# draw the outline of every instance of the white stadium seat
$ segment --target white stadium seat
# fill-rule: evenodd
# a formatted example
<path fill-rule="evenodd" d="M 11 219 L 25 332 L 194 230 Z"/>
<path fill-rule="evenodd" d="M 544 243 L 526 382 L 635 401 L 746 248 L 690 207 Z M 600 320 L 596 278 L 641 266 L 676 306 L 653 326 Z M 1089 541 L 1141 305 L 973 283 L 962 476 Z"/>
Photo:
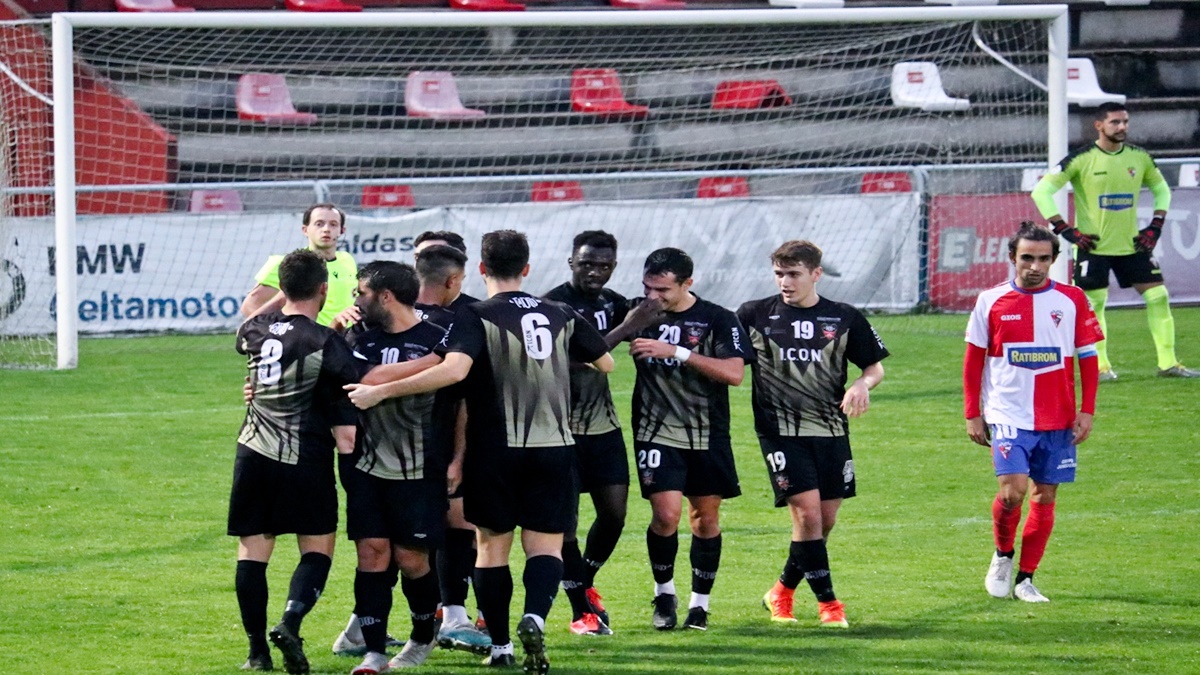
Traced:
<path fill-rule="evenodd" d="M 1186 163 L 1180 165 L 1178 187 L 1200 187 L 1200 163 Z"/>
<path fill-rule="evenodd" d="M 918 108 L 924 111 L 962 111 L 970 108 L 970 100 L 963 98 L 953 98 L 947 95 L 943 88 L 940 73 L 936 64 L 932 62 L 921 61 L 919 62 L 900 62 L 893 67 L 891 82 L 891 94 L 894 106 L 904 108 Z"/>
<path fill-rule="evenodd" d="M 1089 58 L 1068 58 L 1067 63 L 1068 76 L 1067 83 L 1067 94 L 1068 102 L 1085 107 L 1096 107 L 1107 102 L 1125 103 L 1126 96 L 1119 94 L 1112 94 L 1104 92 L 1099 85 L 1094 65 Z"/>

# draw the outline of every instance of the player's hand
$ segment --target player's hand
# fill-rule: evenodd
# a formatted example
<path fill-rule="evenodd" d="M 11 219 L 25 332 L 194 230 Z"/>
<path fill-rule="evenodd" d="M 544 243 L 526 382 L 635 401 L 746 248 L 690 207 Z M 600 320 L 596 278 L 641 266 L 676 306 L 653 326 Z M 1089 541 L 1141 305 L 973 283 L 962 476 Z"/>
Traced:
<path fill-rule="evenodd" d="M 973 442 L 986 447 L 991 447 L 990 430 L 984 421 L 982 417 L 975 417 L 966 419 L 966 428 L 967 434 Z"/>
<path fill-rule="evenodd" d="M 870 400 L 869 389 L 862 383 L 856 380 L 847 390 L 841 403 L 841 409 L 848 417 L 857 417 L 867 412 L 870 404 Z"/>
<path fill-rule="evenodd" d="M 344 332 L 350 325 L 361 321 L 361 312 L 358 307 L 354 305 L 350 305 L 345 309 L 338 313 L 330 323 L 330 328 L 338 332 Z"/>
<path fill-rule="evenodd" d="M 251 378 L 248 374 L 245 378 L 243 389 L 243 399 L 245 404 L 248 405 L 254 400 L 254 390 Z"/>
<path fill-rule="evenodd" d="M 1062 220 L 1056 220 L 1051 222 L 1054 233 L 1061 236 L 1084 251 L 1091 251 L 1096 247 L 1096 243 L 1101 239 L 1097 236 L 1083 233 L 1076 228 L 1068 225 Z"/>
<path fill-rule="evenodd" d="M 628 313 L 623 323 L 631 333 L 639 332 L 645 328 L 662 319 L 664 314 L 662 301 L 656 298 L 646 298 L 634 306 Z"/>
<path fill-rule="evenodd" d="M 1157 243 L 1161 236 L 1162 231 L 1163 219 L 1156 216 L 1151 221 L 1150 225 L 1146 228 L 1139 231 L 1138 235 L 1133 238 L 1133 242 L 1136 250 L 1141 253 L 1152 253 Z"/>
<path fill-rule="evenodd" d="M 1093 421 L 1094 415 L 1080 412 L 1077 416 L 1073 425 L 1073 443 L 1077 445 L 1082 443 L 1088 439 L 1093 427 Z"/>
<path fill-rule="evenodd" d="M 630 354 L 636 359 L 643 360 L 652 358 L 663 359 L 674 358 L 676 351 L 676 345 L 650 338 L 637 338 L 631 343 Z"/>
<path fill-rule="evenodd" d="M 447 494 L 452 494 L 457 491 L 463 480 L 462 460 L 460 459 L 449 463 L 447 470 Z"/>
<path fill-rule="evenodd" d="M 344 385 L 343 389 L 349 392 L 348 397 L 352 403 L 354 405 L 361 410 L 366 410 L 378 404 L 384 398 L 380 390 L 380 386 L 366 385 L 359 383 L 353 383 Z"/>

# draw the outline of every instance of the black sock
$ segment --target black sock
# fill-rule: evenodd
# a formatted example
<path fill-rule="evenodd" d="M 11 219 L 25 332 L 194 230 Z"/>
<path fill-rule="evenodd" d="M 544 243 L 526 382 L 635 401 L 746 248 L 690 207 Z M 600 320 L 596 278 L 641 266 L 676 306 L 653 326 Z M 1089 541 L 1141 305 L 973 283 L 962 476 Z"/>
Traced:
<path fill-rule="evenodd" d="M 562 586 L 569 600 L 572 610 L 574 620 L 578 620 L 583 614 L 591 611 L 586 595 L 586 586 L 583 580 L 585 573 L 583 560 L 579 550 L 577 540 L 572 539 L 568 541 L 564 540 L 562 547 Z"/>
<path fill-rule="evenodd" d="M 690 560 L 692 568 L 692 592 L 705 595 L 711 593 L 717 574 L 720 562 L 722 543 L 722 538 L 720 534 L 706 539 L 693 535 L 690 548 Z"/>
<path fill-rule="evenodd" d="M 548 616 L 564 571 L 563 561 L 553 556 L 547 555 L 540 555 L 527 559 L 523 576 L 523 584 L 525 592 L 524 614 L 534 614 L 544 619 Z"/>
<path fill-rule="evenodd" d="M 804 578 L 804 570 L 802 564 L 802 542 L 792 541 L 789 547 L 789 554 L 779 579 L 782 585 L 786 588 L 794 590 Z"/>
<path fill-rule="evenodd" d="M 1019 584 L 1027 579 L 1032 579 L 1033 573 L 1022 572 L 1018 570 L 1018 573 L 1015 579 L 1014 584 Z"/>
<path fill-rule="evenodd" d="M 804 576 L 813 592 L 819 602 L 827 602 L 836 600 L 829 568 L 828 556 L 825 539 L 800 542 L 800 551 L 801 563 L 804 570 Z"/>
<path fill-rule="evenodd" d="M 399 582 L 400 572 L 398 565 L 393 558 L 390 562 L 386 572 L 388 575 L 388 587 L 393 590 Z"/>
<path fill-rule="evenodd" d="M 599 570 L 611 556 L 621 536 L 624 524 L 623 520 L 616 520 L 599 513 L 588 533 L 586 541 L 586 547 L 582 557 L 584 565 L 584 580 L 585 588 L 593 586 L 595 577 Z"/>
<path fill-rule="evenodd" d="M 476 567 L 474 571 L 475 592 L 480 611 L 484 614 L 493 645 L 505 645 L 511 641 L 509 633 L 509 617 L 510 605 L 513 593 L 513 582 L 509 566 L 505 565 L 501 567 L 483 568 Z"/>
<path fill-rule="evenodd" d="M 316 603 L 324 589 L 332 562 L 330 556 L 315 552 L 310 552 L 302 555 L 291 579 L 288 598 L 283 617 L 283 622 L 293 633 L 298 634 L 304 617 Z"/>
<path fill-rule="evenodd" d="M 374 652 L 385 653 L 386 647 L 387 624 L 393 601 L 390 575 L 387 571 L 377 572 L 368 572 L 356 570 L 354 585 L 355 607 L 354 612 L 357 618 L 367 649 Z"/>
<path fill-rule="evenodd" d="M 663 584 L 672 580 L 674 575 L 674 563 L 678 549 L 678 532 L 666 537 L 655 534 L 652 530 L 648 529 L 646 535 L 648 554 L 653 576 L 656 583 Z"/>
<path fill-rule="evenodd" d="M 238 559 L 235 580 L 236 592 L 242 623 L 250 644 L 250 655 L 255 656 L 269 652 L 266 637 L 268 590 L 266 572 L 268 564 L 264 562 Z"/>
<path fill-rule="evenodd" d="M 1003 557 L 1009 558 L 1011 559 L 1015 557 L 1015 549 L 1005 552 L 999 551 L 998 548 L 996 552 L 998 556 Z"/>
<path fill-rule="evenodd" d="M 438 582 L 435 574 L 431 571 L 422 577 L 416 578 L 401 577 L 401 587 L 409 606 L 410 615 L 412 619 L 412 629 L 410 635 L 410 639 L 418 643 L 429 644 L 434 641 L 434 621 L 439 597 Z"/>
<path fill-rule="evenodd" d="M 444 547 L 436 555 L 437 575 L 442 605 L 465 606 L 468 595 L 469 580 L 473 573 L 476 554 L 474 548 L 475 536 L 474 531 L 454 528 L 446 530 Z"/>

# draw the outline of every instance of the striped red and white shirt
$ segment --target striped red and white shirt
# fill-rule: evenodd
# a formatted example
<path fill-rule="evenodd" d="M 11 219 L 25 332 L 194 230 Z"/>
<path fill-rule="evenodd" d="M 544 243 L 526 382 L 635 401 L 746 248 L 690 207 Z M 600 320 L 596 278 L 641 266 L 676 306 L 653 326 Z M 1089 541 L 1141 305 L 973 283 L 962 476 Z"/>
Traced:
<path fill-rule="evenodd" d="M 965 341 L 987 351 L 982 386 L 983 416 L 989 424 L 1000 424 L 1033 431 L 1070 429 L 1076 417 L 1075 377 L 1075 358 L 1095 355 L 1094 344 L 1105 339 L 1084 291 L 1074 286 L 1052 282 L 1037 290 L 1024 290 L 1011 281 L 981 293 L 968 323 Z"/>

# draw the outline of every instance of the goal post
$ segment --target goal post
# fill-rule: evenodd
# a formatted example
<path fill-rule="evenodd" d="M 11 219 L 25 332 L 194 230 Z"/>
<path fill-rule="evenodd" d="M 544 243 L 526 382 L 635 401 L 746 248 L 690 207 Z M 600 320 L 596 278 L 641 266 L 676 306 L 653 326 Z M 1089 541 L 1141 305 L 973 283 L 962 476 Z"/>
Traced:
<path fill-rule="evenodd" d="M 418 192 L 414 210 L 382 213 L 363 203 L 349 203 L 352 222 L 376 223 L 383 234 L 426 222 L 453 222 L 469 233 L 499 225 L 541 222 L 545 232 L 605 227 L 606 223 L 633 223 L 620 231 L 623 253 L 668 240 L 635 223 L 667 223 L 683 248 L 707 235 L 687 228 L 712 221 L 729 240 L 713 245 L 728 251 L 703 261 L 715 266 L 744 255 L 761 263 L 762 247 L 737 229 L 747 210 L 733 207 L 740 202 L 753 204 L 755 222 L 779 223 L 757 237 L 813 236 L 812 223 L 836 220 L 871 198 L 896 200 L 896 211 L 916 225 L 894 235 L 905 242 L 878 255 L 918 256 L 903 273 L 928 285 L 931 208 L 923 181 L 930 165 L 1037 161 L 1049 166 L 1066 154 L 1070 135 L 1066 97 L 1068 22 L 1066 5 L 659 11 L 538 11 L 512 13 L 375 12 L 363 13 L 205 12 L 183 14 L 72 13 L 53 16 L 54 247 L 60 252 L 76 250 L 81 220 L 121 218 L 118 208 L 77 215 L 76 204 L 82 196 L 127 189 L 168 195 L 163 220 L 187 222 L 168 196 L 201 186 L 310 184 L 339 203 L 354 201 L 367 186 L 402 183 Z M 79 169 L 76 94 L 89 50 L 123 51 L 127 71 L 95 66 L 97 80 L 118 79 L 113 88 L 140 91 L 142 74 L 163 81 L 191 68 L 198 83 L 214 80 L 207 63 L 136 62 L 140 53 L 170 52 L 162 43 L 138 45 L 137 34 L 189 44 L 192 30 L 229 38 L 230 62 L 245 71 L 268 70 L 312 86 L 309 104 L 321 121 L 306 131 L 302 124 L 269 126 L 251 138 L 205 131 L 187 140 L 186 152 L 209 157 L 219 150 L 237 158 L 269 154 L 268 167 L 257 174 L 219 158 L 198 160 L 196 172 L 169 180 L 91 180 Z M 943 61 L 948 86 L 972 77 L 970 69 L 988 60 L 952 27 L 985 21 L 1006 39 L 1004 25 L 1036 25 L 1009 45 L 1045 84 L 1045 92 L 986 101 L 961 125 L 953 112 L 900 110 L 878 96 L 877 77 L 901 60 Z M 383 118 L 402 114 L 398 103 L 344 105 L 321 87 L 337 89 L 339 68 L 354 72 L 366 89 L 391 91 L 403 83 L 398 71 L 453 69 L 435 55 L 443 48 L 461 61 L 470 55 L 477 78 L 457 71 L 462 106 L 526 112 L 533 121 L 509 126 L 503 113 L 465 121 L 416 121 L 400 129 Z M 606 65 L 619 72 L 632 109 L 649 103 L 650 115 L 608 110 L 609 124 L 580 123 L 586 112 L 558 110 L 539 87 L 569 79 L 572 71 Z M 775 76 L 792 105 L 782 110 L 714 110 L 713 79 L 747 80 Z M 57 311 L 55 318 L 57 368 L 77 366 L 81 311 Z M 724 178 L 749 180 L 754 189 L 733 199 L 690 202 L 677 186 Z M 80 261 L 61 253 L 54 258 L 57 307 L 77 307 Z M 587 205 L 527 204 L 531 184 L 583 184 Z M 969 139 L 973 131 L 995 124 L 997 138 L 1034 119 L 1044 120 L 1044 135 L 1016 150 L 1005 150 L 1006 138 Z M 324 35 L 349 37 L 347 63 L 304 61 L 303 47 Z M 911 196 L 867 195 L 868 176 L 907 173 L 917 185 Z M 325 135 L 330 149 L 320 159 L 287 161 L 288 142 Z M 551 53 L 540 59 L 506 56 L 506 39 L 536 42 L 543 31 Z M 545 162 L 550 133 L 579 136 L 580 151 Z M 374 49 L 395 62 L 390 70 L 372 71 L 352 60 Z M 928 300 L 907 291 L 902 300 L 867 298 L 866 305 L 899 310 Z M 865 234 L 848 223 L 827 236 L 846 237 L 845 249 L 864 248 Z M 738 293 L 762 292 L 761 281 L 741 287 L 703 289 L 729 304 Z M 379 133 L 344 133 L 358 122 L 323 124 L 363 113 Z M 485 145 L 491 157 L 510 153 L 512 160 L 476 160 L 470 143 Z M 272 251 L 253 250 L 243 268 L 253 269 Z M 204 126 L 155 116 L 170 130 Z M 308 204 L 294 203 L 266 210 L 295 214 Z M 151 216 L 128 215 L 137 227 L 153 227 Z M 429 158 L 428 148 L 440 148 L 457 161 Z M 803 224 L 786 227 L 787 213 L 802 213 Z M 472 47 L 484 31 L 491 51 Z M 580 34 L 578 52 L 560 46 Z M 629 258 L 621 274 L 633 274 L 638 262 Z M 657 192 L 644 187 L 656 181 L 673 189 Z M 762 50 L 745 38 L 761 34 Z M 826 94 L 818 89 L 840 78 Z"/>

